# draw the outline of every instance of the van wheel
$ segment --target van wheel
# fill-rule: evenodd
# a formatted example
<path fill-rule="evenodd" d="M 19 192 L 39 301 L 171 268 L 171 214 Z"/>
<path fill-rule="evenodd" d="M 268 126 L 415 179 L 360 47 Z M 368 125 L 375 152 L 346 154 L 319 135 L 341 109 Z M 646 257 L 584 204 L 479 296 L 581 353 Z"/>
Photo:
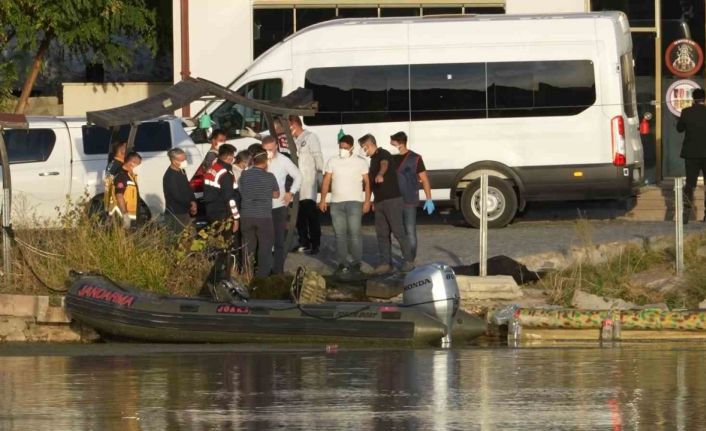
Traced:
<path fill-rule="evenodd" d="M 503 227 L 509 224 L 516 215 L 518 208 L 518 198 L 511 182 L 494 176 L 488 176 L 488 201 L 487 205 L 488 215 L 488 228 L 495 228 Z M 481 200 L 480 179 L 476 179 L 469 184 L 463 192 L 461 198 L 461 210 L 466 222 L 476 229 L 480 226 L 480 208 Z"/>

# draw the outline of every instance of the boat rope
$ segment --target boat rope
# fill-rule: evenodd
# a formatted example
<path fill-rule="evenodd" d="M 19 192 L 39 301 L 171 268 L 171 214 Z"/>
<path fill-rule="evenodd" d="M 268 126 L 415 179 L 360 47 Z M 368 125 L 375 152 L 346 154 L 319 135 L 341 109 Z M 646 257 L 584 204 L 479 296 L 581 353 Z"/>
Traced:
<path fill-rule="evenodd" d="M 326 321 L 333 321 L 352 316 L 357 314 L 370 308 L 370 305 L 365 305 L 346 313 L 336 314 L 331 317 L 321 316 L 306 310 L 303 307 L 299 302 L 298 296 L 301 291 L 305 273 L 307 269 L 301 266 L 298 267 L 291 285 L 290 292 L 293 301 L 300 312 L 306 316 Z"/>
<path fill-rule="evenodd" d="M 33 266 L 27 258 L 23 250 L 23 246 L 16 240 L 15 233 L 11 226 L 4 227 L 4 228 L 12 242 L 17 246 L 17 249 L 22 260 L 28 268 L 33 277 L 39 282 L 42 287 L 51 292 L 61 294 L 66 293 L 69 289 L 60 289 L 51 287 L 47 282 L 40 277 Z"/>

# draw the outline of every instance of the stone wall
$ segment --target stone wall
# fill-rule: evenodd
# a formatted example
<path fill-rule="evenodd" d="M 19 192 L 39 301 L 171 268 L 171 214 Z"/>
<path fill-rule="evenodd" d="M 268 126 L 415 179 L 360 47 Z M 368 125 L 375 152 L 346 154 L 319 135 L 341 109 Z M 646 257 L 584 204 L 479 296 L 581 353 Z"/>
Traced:
<path fill-rule="evenodd" d="M 16 295 L 0 294 L 0 343 L 5 342 L 94 342 L 99 338 L 95 331 L 70 320 L 64 311 L 64 297 L 57 297 L 26 295 Z"/>

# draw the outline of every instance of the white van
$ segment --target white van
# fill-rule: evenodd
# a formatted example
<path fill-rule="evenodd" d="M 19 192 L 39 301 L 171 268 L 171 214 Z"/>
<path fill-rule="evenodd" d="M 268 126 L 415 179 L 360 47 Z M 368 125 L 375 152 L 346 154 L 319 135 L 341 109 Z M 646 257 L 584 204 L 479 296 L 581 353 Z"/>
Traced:
<path fill-rule="evenodd" d="M 13 220 L 22 220 L 33 216 L 51 220 L 57 216 L 56 207 L 63 207 L 67 196 L 76 201 L 86 193 L 97 202 L 102 202 L 103 182 L 111 136 L 109 130 L 96 126 L 88 126 L 84 117 L 30 117 L 28 119 L 29 129 L 4 129 L 2 133 L 7 146 L 12 178 L 13 202 Z M 162 177 L 169 164 L 166 152 L 173 147 L 181 147 L 187 154 L 187 175 L 192 176 L 203 159 L 200 151 L 185 132 L 181 119 L 174 117 L 166 117 L 140 124 L 137 129 L 134 148 L 143 157 L 138 178 L 140 194 L 153 216 L 162 215 L 164 208 Z M 129 131 L 127 126 L 120 129 L 120 137 L 126 138 Z"/>
<path fill-rule="evenodd" d="M 409 134 L 409 147 L 423 156 L 433 189 L 433 199 L 453 201 L 471 225 L 479 224 L 479 174 L 490 173 L 489 226 L 506 226 L 528 201 L 624 198 L 632 195 L 642 180 L 643 152 L 638 127 L 631 36 L 626 15 L 616 12 L 558 15 L 496 16 L 446 16 L 417 18 L 347 19 L 325 22 L 299 31 L 261 55 L 230 87 L 255 98 L 275 99 L 299 87 L 310 88 L 320 107 L 317 115 L 303 118 L 305 126 L 321 137 L 325 159 L 337 155 L 336 137 L 340 129 L 356 138 L 371 132 L 383 146 L 389 146 L 389 136 L 401 130 Z M 205 108 L 240 151 L 253 141 L 239 136 L 245 125 L 260 131 L 267 128 L 263 114 L 226 102 L 215 102 Z"/>

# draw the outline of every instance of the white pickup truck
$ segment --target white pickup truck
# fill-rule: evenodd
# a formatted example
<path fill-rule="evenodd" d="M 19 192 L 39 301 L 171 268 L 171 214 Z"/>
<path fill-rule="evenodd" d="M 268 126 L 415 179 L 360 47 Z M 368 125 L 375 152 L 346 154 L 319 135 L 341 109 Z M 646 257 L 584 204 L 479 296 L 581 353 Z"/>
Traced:
<path fill-rule="evenodd" d="M 101 199 L 104 191 L 104 175 L 111 136 L 107 129 L 88 125 L 84 117 L 27 117 L 29 129 L 4 129 L 3 134 L 7 146 L 11 167 L 13 198 L 13 221 L 34 215 L 44 219 L 56 218 L 56 207 L 63 206 L 68 195 L 73 200 L 79 199 L 87 192 L 91 198 Z M 162 117 L 138 126 L 134 148 L 143 157 L 138 180 L 141 196 L 149 208 L 152 216 L 160 216 L 164 210 L 164 201 L 162 185 L 162 177 L 169 164 L 167 150 L 176 147 L 182 148 L 187 154 L 187 175 L 191 178 L 202 159 L 204 144 L 196 145 L 186 133 L 181 119 L 176 117 Z M 130 128 L 126 126 L 120 130 L 121 137 L 126 138 Z"/>

